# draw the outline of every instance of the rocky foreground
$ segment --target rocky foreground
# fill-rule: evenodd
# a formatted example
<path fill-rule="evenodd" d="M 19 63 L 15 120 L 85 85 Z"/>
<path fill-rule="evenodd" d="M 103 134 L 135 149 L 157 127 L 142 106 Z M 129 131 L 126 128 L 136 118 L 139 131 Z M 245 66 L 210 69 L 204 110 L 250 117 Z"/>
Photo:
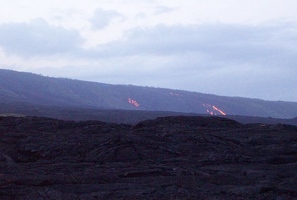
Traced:
<path fill-rule="evenodd" d="M 0 199 L 130 199 L 296 199 L 297 195 L 297 127 L 279 124 L 274 125 L 254 124 L 244 125 L 228 119 L 213 117 L 166 117 L 142 122 L 134 126 L 121 124 L 111 124 L 95 121 L 75 122 L 33 117 L 0 117 Z"/>

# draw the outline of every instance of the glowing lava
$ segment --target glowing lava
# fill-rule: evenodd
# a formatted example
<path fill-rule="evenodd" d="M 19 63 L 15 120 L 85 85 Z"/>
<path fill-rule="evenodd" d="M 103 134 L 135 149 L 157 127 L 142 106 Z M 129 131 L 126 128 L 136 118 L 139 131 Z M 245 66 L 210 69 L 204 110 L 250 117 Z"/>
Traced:
<path fill-rule="evenodd" d="M 128 98 L 128 103 L 133 105 L 138 108 L 139 106 L 140 108 L 140 105 L 137 101 L 130 98 Z"/>
<path fill-rule="evenodd" d="M 226 115 L 226 113 L 214 106 L 212 106 L 213 109 L 217 111 L 223 115 Z"/>
<path fill-rule="evenodd" d="M 219 114 L 222 115 L 226 115 L 226 113 L 222 111 L 222 110 L 217 107 L 213 105 L 207 104 L 203 104 L 203 105 L 206 109 L 207 113 L 209 113 L 211 115 L 215 115 Z"/>

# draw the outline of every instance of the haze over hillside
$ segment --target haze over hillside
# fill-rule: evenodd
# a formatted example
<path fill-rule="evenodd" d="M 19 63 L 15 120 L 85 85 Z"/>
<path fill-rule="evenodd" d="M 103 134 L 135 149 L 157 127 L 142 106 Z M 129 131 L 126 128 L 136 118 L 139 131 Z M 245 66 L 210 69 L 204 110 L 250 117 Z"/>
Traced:
<path fill-rule="evenodd" d="M 297 116 L 297 102 L 266 101 L 258 99 L 254 99 L 235 97 L 228 97 L 177 90 L 158 88 L 127 85 L 115 85 L 59 78 L 46 77 L 34 74 L 0 69 L 0 101 L 1 105 L 14 104 L 67 107 L 102 109 L 142 110 L 149 111 L 165 111 L 202 114 L 219 115 L 239 115 L 268 117 L 287 118 L 293 118 Z"/>

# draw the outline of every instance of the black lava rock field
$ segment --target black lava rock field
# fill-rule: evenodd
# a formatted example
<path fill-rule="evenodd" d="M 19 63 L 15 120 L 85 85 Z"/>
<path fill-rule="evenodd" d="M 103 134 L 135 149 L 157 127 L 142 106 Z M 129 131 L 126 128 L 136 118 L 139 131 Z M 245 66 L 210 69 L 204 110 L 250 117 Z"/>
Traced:
<path fill-rule="evenodd" d="M 165 117 L 140 122 L 136 125 L 106 123 L 98 121 L 85 121 L 81 122 L 57 120 L 48 118 L 34 117 L 0 117 L 0 199 L 98 199 L 297 199 L 297 126 L 277 124 L 270 125 L 260 124 L 242 124 L 229 119 L 216 117 L 206 117 L 176 116 L 174 117 Z"/>

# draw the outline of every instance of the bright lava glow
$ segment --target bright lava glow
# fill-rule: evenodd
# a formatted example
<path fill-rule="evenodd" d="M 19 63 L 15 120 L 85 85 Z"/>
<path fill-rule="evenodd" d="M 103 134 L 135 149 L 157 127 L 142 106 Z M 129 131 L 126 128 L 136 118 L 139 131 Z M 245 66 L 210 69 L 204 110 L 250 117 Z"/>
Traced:
<path fill-rule="evenodd" d="M 209 113 L 211 115 L 218 115 L 216 114 L 224 115 L 225 117 L 226 113 L 222 111 L 222 110 L 217 107 L 213 105 L 207 104 L 203 104 L 203 105 L 206 109 L 207 113 Z"/>
<path fill-rule="evenodd" d="M 221 110 L 214 106 L 212 106 L 213 109 L 219 112 L 223 115 L 226 115 L 226 113 L 225 113 Z"/>
<path fill-rule="evenodd" d="M 140 108 L 140 105 L 137 101 L 130 98 L 128 98 L 128 103 L 133 105 L 138 108 L 139 106 Z"/>

